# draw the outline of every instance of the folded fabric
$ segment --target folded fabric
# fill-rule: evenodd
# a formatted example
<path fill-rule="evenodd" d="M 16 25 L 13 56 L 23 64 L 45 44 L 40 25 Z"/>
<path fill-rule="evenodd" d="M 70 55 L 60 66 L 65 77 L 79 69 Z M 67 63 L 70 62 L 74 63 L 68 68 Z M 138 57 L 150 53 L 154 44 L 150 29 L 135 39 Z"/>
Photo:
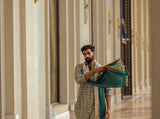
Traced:
<path fill-rule="evenodd" d="M 109 69 L 107 71 L 101 74 L 97 77 L 97 81 L 96 81 L 89 79 L 90 80 L 86 81 L 92 85 L 97 86 L 103 88 L 109 88 L 124 87 L 126 86 L 126 78 L 128 75 L 128 73 L 127 68 L 126 68 L 121 60 L 122 59 L 119 59 L 105 66 Z"/>

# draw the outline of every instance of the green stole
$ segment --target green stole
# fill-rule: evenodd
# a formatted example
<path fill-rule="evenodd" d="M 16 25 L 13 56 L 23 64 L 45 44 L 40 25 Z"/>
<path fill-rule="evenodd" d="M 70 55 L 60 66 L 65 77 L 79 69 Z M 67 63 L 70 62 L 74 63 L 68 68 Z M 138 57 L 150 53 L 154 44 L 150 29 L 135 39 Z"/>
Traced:
<path fill-rule="evenodd" d="M 105 119 L 106 106 L 105 101 L 105 95 L 104 88 L 110 88 L 125 87 L 126 85 L 126 78 L 128 77 L 128 73 L 127 68 L 126 68 L 121 60 L 122 59 L 119 59 L 107 65 L 104 65 L 109 69 L 105 72 L 104 72 L 97 77 L 97 81 L 93 81 L 92 79 L 89 79 L 87 82 L 90 84 L 98 87 L 99 97 L 99 119 Z M 84 71 L 82 67 L 82 74 L 84 74 Z"/>

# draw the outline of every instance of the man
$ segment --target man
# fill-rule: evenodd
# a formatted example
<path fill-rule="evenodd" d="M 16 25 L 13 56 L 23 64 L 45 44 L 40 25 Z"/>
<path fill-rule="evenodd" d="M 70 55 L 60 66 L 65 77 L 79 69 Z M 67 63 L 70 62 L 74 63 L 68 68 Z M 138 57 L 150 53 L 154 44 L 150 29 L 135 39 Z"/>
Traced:
<path fill-rule="evenodd" d="M 104 72 L 108 69 L 106 67 L 102 66 L 95 60 L 95 56 L 96 54 L 94 46 L 90 45 L 86 45 L 81 48 L 81 50 L 85 60 L 85 62 L 81 64 L 78 64 L 75 69 L 75 79 L 78 84 L 80 84 L 77 101 L 75 105 L 75 111 L 76 119 L 99 119 L 99 113 L 97 116 L 96 113 L 98 112 L 96 108 L 99 108 L 99 106 L 95 104 L 98 102 L 96 96 L 98 96 L 97 90 L 98 88 L 88 83 L 87 82 L 88 79 L 92 79 L 92 80 L 96 81 L 97 76 L 102 72 Z M 105 113 L 107 117 L 106 119 L 109 119 L 111 111 L 111 89 L 105 89 L 106 100 L 107 108 L 106 113 Z M 82 71 L 83 69 L 84 73 L 83 75 Z"/>

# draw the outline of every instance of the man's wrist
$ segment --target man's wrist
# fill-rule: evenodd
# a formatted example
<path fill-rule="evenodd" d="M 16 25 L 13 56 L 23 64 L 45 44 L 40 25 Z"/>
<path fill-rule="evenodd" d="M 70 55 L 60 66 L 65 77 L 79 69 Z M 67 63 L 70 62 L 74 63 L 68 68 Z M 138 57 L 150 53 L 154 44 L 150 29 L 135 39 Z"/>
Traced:
<path fill-rule="evenodd" d="M 110 111 L 111 110 L 110 106 L 109 109 L 107 106 L 107 111 Z"/>
<path fill-rule="evenodd" d="M 93 72 L 94 74 L 97 73 L 97 69 L 93 69 Z"/>
<path fill-rule="evenodd" d="M 87 80 L 96 73 L 96 70 L 94 69 L 90 71 L 85 74 L 85 77 Z"/>

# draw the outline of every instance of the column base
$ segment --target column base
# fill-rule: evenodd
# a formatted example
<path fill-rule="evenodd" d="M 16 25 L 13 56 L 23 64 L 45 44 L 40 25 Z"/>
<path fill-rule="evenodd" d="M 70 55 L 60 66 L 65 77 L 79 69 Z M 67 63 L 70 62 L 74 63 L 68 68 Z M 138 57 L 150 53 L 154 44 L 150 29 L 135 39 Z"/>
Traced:
<path fill-rule="evenodd" d="M 19 119 L 19 115 L 17 114 L 15 115 L 7 115 L 6 114 L 5 119 Z"/>
<path fill-rule="evenodd" d="M 70 119 L 70 112 L 68 111 L 63 113 L 62 113 L 52 117 L 51 119 Z"/>
<path fill-rule="evenodd" d="M 137 87 L 136 90 L 137 93 L 139 91 L 139 87 Z"/>
<path fill-rule="evenodd" d="M 121 94 L 122 93 L 116 95 L 116 101 L 114 102 L 119 103 L 121 100 Z"/>

